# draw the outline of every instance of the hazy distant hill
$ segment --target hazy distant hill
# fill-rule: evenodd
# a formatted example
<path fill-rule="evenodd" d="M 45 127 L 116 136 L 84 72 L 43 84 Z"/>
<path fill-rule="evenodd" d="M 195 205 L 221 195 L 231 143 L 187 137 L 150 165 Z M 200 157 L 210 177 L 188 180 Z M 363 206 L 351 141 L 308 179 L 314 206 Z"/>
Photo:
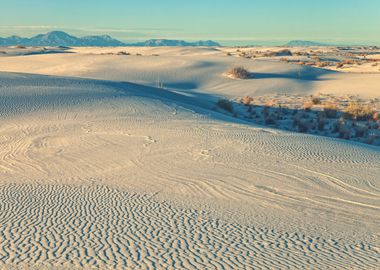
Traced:
<path fill-rule="evenodd" d="M 210 40 L 206 41 L 187 42 L 182 40 L 177 40 L 157 39 L 152 39 L 144 42 L 132 44 L 132 45 L 137 46 L 147 46 L 151 47 L 170 46 L 198 46 L 215 47 L 222 46 L 218 43 Z"/>
<path fill-rule="evenodd" d="M 91 36 L 79 38 L 68 34 L 64 32 L 60 31 L 55 31 L 45 34 L 40 34 L 35 36 L 31 38 L 24 38 L 13 36 L 6 38 L 0 38 L 0 46 L 11 46 L 15 45 L 32 46 L 124 46 L 125 44 L 119 41 L 108 36 Z"/>
<path fill-rule="evenodd" d="M 154 39 L 139 43 L 127 44 L 113 38 L 107 35 L 95 36 L 77 37 L 73 36 L 61 31 L 54 31 L 46 34 L 40 34 L 35 36 L 31 38 L 24 38 L 16 36 L 11 36 L 7 38 L 0 38 L 0 46 L 12 46 L 16 45 L 29 46 L 66 46 L 70 47 L 81 46 L 105 46 L 103 47 L 112 46 L 149 46 L 153 47 L 162 46 L 219 46 L 221 45 L 213 41 L 206 41 L 188 42 L 181 40 Z"/>
<path fill-rule="evenodd" d="M 287 43 L 286 46 L 300 47 L 315 46 L 329 46 L 328 44 L 317 42 L 311 41 L 295 40 L 294 40 Z"/>

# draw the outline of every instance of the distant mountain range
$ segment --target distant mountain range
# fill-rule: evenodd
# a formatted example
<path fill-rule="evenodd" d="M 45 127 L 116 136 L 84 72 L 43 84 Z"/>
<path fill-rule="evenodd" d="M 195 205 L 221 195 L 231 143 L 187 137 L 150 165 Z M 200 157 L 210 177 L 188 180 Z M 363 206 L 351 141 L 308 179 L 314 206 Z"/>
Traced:
<path fill-rule="evenodd" d="M 205 41 L 187 42 L 182 40 L 178 40 L 158 39 L 152 39 L 144 42 L 132 44 L 129 45 L 136 46 L 147 46 L 151 47 L 170 46 L 180 46 L 184 47 L 189 46 L 195 46 L 195 47 L 199 46 L 212 47 L 218 47 L 222 46 L 218 43 L 210 40 Z"/>
<path fill-rule="evenodd" d="M 295 40 L 294 40 L 287 43 L 286 46 L 299 47 L 317 46 L 329 46 L 331 45 L 323 43 L 311 41 Z"/>
<path fill-rule="evenodd" d="M 107 35 L 78 37 L 73 36 L 61 31 L 55 31 L 45 34 L 40 34 L 30 38 L 24 38 L 17 36 L 12 36 L 5 38 L 0 38 L 0 46 L 13 46 L 17 45 L 26 46 L 65 46 L 69 47 L 100 46 L 106 47 L 119 46 L 152 46 L 150 47 L 169 46 L 221 46 L 221 45 L 213 41 L 206 41 L 188 42 L 181 40 L 154 39 L 143 42 L 127 44 L 115 39 Z"/>

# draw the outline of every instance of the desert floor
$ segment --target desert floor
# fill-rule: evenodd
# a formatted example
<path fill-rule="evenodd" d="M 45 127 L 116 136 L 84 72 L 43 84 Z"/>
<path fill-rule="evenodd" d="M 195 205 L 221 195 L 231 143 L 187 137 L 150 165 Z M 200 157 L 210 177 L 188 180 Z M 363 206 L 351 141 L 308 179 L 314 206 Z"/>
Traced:
<path fill-rule="evenodd" d="M 221 97 L 235 99 L 245 96 L 311 94 L 322 92 L 337 95 L 358 95 L 368 98 L 380 97 L 380 72 L 367 72 L 331 70 L 281 61 L 280 57 L 250 58 L 235 55 L 236 48 L 225 48 L 0 48 L 0 67 L 0 267 L 55 269 L 91 268 L 132 269 L 376 269 L 380 263 L 380 147 L 333 138 L 291 132 L 263 126 L 215 110 L 216 101 Z M 244 66 L 257 76 L 251 80 L 234 80 L 222 74 L 232 66 Z"/>

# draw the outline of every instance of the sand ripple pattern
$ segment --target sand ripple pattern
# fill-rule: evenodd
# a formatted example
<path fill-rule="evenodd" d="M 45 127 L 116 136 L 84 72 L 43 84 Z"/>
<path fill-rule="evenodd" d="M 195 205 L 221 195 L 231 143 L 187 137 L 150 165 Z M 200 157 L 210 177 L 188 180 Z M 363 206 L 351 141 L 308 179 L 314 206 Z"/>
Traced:
<path fill-rule="evenodd" d="M 157 201 L 153 195 L 142 195 L 120 191 L 106 186 L 34 185 L 7 184 L 0 187 L 0 265 L 17 268 L 43 264 L 54 268 L 87 267 L 119 269 L 315 269 L 375 269 L 379 264 L 379 250 L 365 243 L 345 244 L 337 240 L 306 236 L 301 234 L 224 222 L 200 211 L 173 207 L 169 203 Z"/>

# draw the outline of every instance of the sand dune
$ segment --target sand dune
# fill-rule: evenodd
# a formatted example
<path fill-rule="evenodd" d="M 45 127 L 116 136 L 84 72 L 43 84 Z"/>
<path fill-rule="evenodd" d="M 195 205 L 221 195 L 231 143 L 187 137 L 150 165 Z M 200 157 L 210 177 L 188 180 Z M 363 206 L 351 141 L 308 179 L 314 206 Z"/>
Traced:
<path fill-rule="evenodd" d="M 292 93 L 311 94 L 321 92 L 327 92 L 331 94 L 357 94 L 367 97 L 378 96 L 379 74 L 345 73 L 275 61 L 262 59 L 257 60 L 226 56 L 226 49 L 219 50 L 214 48 L 142 48 L 129 47 L 125 48 L 76 48 L 64 54 L 50 54 L 26 56 L 2 57 L 0 63 L 0 70 L 5 71 L 80 77 L 109 80 L 125 81 L 154 86 L 159 79 L 165 87 L 182 90 L 197 90 L 210 93 L 227 95 L 233 97 L 240 97 L 246 95 L 259 95 L 275 93 Z M 233 66 L 244 66 L 252 73 L 256 79 L 250 80 L 235 81 L 221 75 Z M 116 55 L 119 51 L 131 53 L 131 55 Z"/>
<path fill-rule="evenodd" d="M 275 78 L 265 75 L 255 87 L 256 81 L 231 81 L 220 73 L 235 61 L 215 50 L 201 49 L 160 49 L 161 54 L 179 54 L 183 56 L 166 56 L 156 62 L 157 56 L 133 56 L 93 55 L 103 51 L 99 48 L 82 54 L 39 55 L 0 58 L 0 69 L 20 72 L 0 74 L 0 265 L 8 267 L 26 267 L 42 265 L 46 267 L 66 268 L 79 267 L 153 269 L 375 269 L 380 264 L 380 177 L 380 148 L 341 140 L 275 130 L 255 125 L 212 111 L 217 96 L 224 94 L 237 95 L 244 91 L 245 84 L 257 92 L 261 84 L 274 91 L 285 81 L 304 89 L 310 83 L 292 78 L 295 67 L 282 63 L 257 62 L 249 64 L 267 75 L 283 68 L 287 70 L 286 76 Z M 171 90 L 154 88 L 157 77 L 173 85 Z M 310 69 L 310 79 L 329 76 L 328 72 Z M 366 82 L 368 94 L 372 86 Z"/>

